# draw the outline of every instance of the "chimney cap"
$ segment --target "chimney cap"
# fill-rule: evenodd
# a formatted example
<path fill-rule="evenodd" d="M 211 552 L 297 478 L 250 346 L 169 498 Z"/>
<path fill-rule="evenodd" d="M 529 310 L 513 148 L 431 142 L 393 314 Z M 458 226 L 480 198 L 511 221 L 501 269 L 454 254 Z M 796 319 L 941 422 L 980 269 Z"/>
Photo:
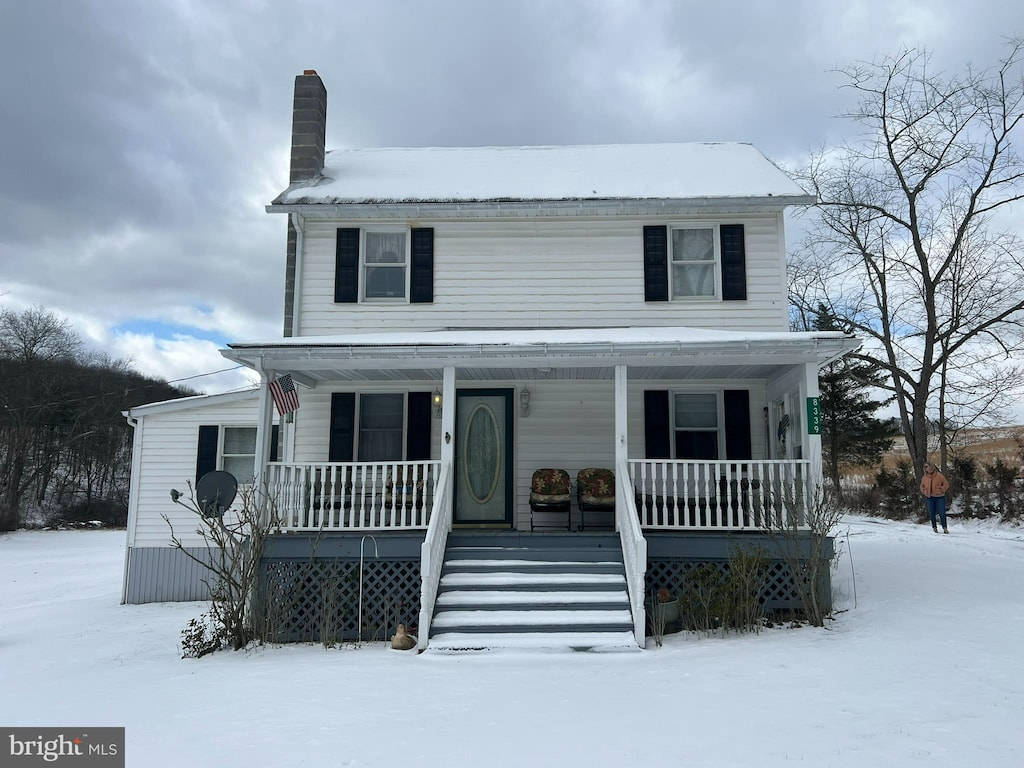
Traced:
<path fill-rule="evenodd" d="M 317 74 L 316 70 L 312 69 L 307 69 L 303 71 L 303 75 L 308 76 L 317 76 Z"/>

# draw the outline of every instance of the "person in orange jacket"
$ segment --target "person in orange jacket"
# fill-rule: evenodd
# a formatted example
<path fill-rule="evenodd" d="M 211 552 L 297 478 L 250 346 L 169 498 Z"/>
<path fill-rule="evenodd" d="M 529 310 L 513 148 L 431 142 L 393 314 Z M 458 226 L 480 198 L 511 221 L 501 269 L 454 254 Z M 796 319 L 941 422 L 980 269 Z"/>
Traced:
<path fill-rule="evenodd" d="M 949 487 L 949 482 L 941 472 L 932 464 L 926 463 L 924 467 L 924 475 L 921 482 L 920 490 L 925 499 L 933 530 L 937 534 L 937 516 L 941 521 L 943 533 L 948 534 L 945 499 L 945 495 Z"/>

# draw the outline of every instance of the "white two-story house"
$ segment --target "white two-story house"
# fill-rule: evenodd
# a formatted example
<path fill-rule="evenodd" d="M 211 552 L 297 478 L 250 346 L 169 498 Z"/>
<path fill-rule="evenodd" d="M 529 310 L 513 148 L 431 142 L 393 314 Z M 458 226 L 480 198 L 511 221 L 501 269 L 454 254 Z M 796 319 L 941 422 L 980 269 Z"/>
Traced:
<path fill-rule="evenodd" d="M 313 638 L 325 626 L 324 583 L 351 590 L 359 580 L 364 603 L 332 606 L 343 635 L 394 631 L 394 619 L 419 627 L 421 646 L 502 644 L 500 638 L 558 637 L 574 647 L 644 643 L 644 596 L 661 587 L 677 590 L 692 562 L 722 560 L 731 541 L 762 535 L 774 497 L 788 499 L 775 514 L 798 515 L 820 477 L 820 441 L 815 429 L 818 368 L 859 345 L 841 333 L 788 331 L 784 209 L 814 200 L 752 145 L 737 143 L 522 147 L 418 148 L 325 151 L 326 89 L 315 71 L 296 77 L 290 184 L 266 209 L 287 221 L 284 336 L 229 344 L 222 354 L 260 374 L 259 391 L 142 406 L 129 414 L 137 426 L 124 598 L 130 602 L 196 596 L 197 573 L 167 548 L 166 514 L 183 532 L 195 526 L 166 494 L 209 469 L 233 469 L 265 489 L 275 533 L 265 557 L 265 590 L 286 594 L 293 603 L 283 636 Z M 572 560 L 573 548 L 597 572 L 613 561 L 619 591 L 573 622 L 564 603 L 592 588 L 579 582 L 547 596 L 528 563 Z M 456 588 L 503 557 L 524 564 L 510 584 Z M 279 420 L 268 385 L 287 373 L 296 386 L 300 408 Z M 615 479 L 591 500 L 579 473 L 588 468 L 609 469 Z M 174 443 L 179 473 L 154 457 Z M 769 602 L 786 602 L 786 574 L 781 574 Z"/>

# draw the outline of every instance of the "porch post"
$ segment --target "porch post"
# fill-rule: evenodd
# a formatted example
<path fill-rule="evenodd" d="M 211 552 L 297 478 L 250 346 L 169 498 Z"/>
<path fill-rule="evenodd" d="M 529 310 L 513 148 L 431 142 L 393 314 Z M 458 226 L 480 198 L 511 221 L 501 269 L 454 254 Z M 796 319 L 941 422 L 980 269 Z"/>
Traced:
<path fill-rule="evenodd" d="M 270 444 L 272 435 L 273 403 L 269 390 L 269 382 L 275 372 L 261 370 L 257 420 L 257 437 L 254 461 L 254 468 L 256 476 L 256 487 L 265 494 L 268 490 L 267 481 L 267 462 L 271 453 Z"/>
<path fill-rule="evenodd" d="M 616 472 L 623 466 L 628 466 L 627 403 L 627 375 L 628 369 L 626 365 L 616 365 L 615 370 L 615 462 Z M 628 478 L 617 478 L 617 484 L 627 483 Z M 619 526 L 618 517 L 616 514 L 616 530 Z"/>
<path fill-rule="evenodd" d="M 801 406 L 805 409 L 800 420 L 805 426 L 806 450 L 805 458 L 809 461 L 810 485 L 812 492 L 821 488 L 823 484 L 823 472 L 821 438 L 821 434 L 810 434 L 810 425 L 806 408 L 809 398 L 816 398 L 820 396 L 817 362 L 810 362 L 804 364 L 804 374 L 800 386 L 801 397 L 802 402 Z"/>
<path fill-rule="evenodd" d="M 451 472 L 454 454 L 455 428 L 456 387 L 455 380 L 455 367 L 445 367 L 443 371 L 440 458 L 443 467 L 447 463 Z"/>

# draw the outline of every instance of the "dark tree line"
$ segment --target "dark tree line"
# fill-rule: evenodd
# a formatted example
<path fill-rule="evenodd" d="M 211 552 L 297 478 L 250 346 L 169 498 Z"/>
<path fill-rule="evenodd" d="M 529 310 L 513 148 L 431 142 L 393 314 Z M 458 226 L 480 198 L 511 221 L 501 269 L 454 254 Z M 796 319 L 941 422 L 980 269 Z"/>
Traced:
<path fill-rule="evenodd" d="M 140 404 L 183 396 L 192 392 L 134 373 L 127 363 L 86 349 L 67 321 L 38 307 L 20 312 L 0 309 L 0 531 L 10 531 L 29 523 L 99 519 L 108 524 L 123 524 L 126 518 L 132 442 L 132 432 L 121 411 Z"/>

